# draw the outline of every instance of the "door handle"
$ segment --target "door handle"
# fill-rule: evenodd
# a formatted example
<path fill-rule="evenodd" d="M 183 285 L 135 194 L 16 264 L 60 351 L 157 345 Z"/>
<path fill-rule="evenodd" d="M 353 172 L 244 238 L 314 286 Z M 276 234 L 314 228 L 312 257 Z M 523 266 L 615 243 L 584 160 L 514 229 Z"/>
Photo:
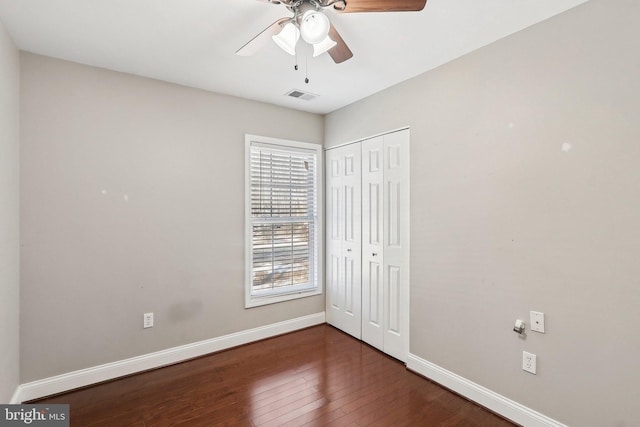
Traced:
<path fill-rule="evenodd" d="M 352 250 L 353 249 L 349 248 L 348 247 L 347 252 L 352 252 Z"/>
<path fill-rule="evenodd" d="M 373 255 L 371 256 L 375 256 L 379 255 L 375 252 L 371 254 Z"/>

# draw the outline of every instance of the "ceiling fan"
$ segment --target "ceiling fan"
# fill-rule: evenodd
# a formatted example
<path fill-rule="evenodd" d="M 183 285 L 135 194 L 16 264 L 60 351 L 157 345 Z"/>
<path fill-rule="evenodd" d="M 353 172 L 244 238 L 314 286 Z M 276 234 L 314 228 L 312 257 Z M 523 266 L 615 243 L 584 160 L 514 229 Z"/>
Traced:
<path fill-rule="evenodd" d="M 294 56 L 296 45 L 300 37 L 306 42 L 312 45 L 314 50 L 313 57 L 328 52 L 335 63 L 341 63 L 351 58 L 353 54 L 331 22 L 323 10 L 330 7 L 337 13 L 419 11 L 424 8 L 427 0 L 258 0 L 274 4 L 283 4 L 294 16 L 279 19 L 252 39 L 238 50 L 236 54 L 242 56 L 249 56 L 254 54 L 271 40 L 288 53 Z"/>

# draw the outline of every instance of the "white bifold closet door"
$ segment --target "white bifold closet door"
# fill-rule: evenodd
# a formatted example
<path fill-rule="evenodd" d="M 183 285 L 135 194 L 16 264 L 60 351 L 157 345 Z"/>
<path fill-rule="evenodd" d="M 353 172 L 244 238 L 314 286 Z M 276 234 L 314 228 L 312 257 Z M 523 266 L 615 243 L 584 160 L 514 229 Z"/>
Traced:
<path fill-rule="evenodd" d="M 326 265 L 327 291 L 326 316 L 329 323 L 359 339 L 361 338 L 361 196 L 361 153 L 359 144 L 354 144 L 327 151 L 326 155 L 327 181 L 326 185 L 327 235 L 326 243 L 327 247 Z"/>
<path fill-rule="evenodd" d="M 369 139 L 362 142 L 362 243 L 362 340 L 400 360 L 406 361 L 409 349 L 409 172 L 409 130 L 404 130 Z"/>
<path fill-rule="evenodd" d="M 335 175 L 331 163 L 335 161 L 337 166 L 344 155 L 340 150 L 348 149 L 352 153 L 359 153 L 361 157 L 361 168 L 361 261 L 361 292 L 359 296 L 361 312 L 359 322 L 362 340 L 402 361 L 406 361 L 409 349 L 409 142 L 409 130 L 404 130 L 364 140 L 358 143 L 327 151 L 327 177 L 328 238 L 328 277 L 331 283 L 327 295 L 327 315 L 329 323 L 356 336 L 352 331 L 358 321 L 350 322 L 351 332 L 334 321 L 335 316 L 329 313 L 336 310 L 332 302 L 340 300 L 339 295 L 334 295 L 334 291 L 342 288 L 333 286 L 334 278 L 337 283 L 341 282 L 341 274 L 337 269 L 341 264 L 333 246 L 334 239 L 332 233 L 339 236 L 343 216 L 334 210 L 336 205 L 346 204 L 348 199 L 332 188 Z"/>

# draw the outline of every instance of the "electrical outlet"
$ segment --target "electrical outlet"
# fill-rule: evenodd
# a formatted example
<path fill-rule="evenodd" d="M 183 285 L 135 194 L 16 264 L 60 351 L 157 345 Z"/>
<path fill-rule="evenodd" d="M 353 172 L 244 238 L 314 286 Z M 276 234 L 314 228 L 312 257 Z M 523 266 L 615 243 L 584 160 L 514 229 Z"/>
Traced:
<path fill-rule="evenodd" d="M 148 328 L 153 327 L 154 323 L 154 316 L 153 312 L 149 313 L 145 313 L 143 316 L 143 328 Z"/>
<path fill-rule="evenodd" d="M 530 324 L 531 330 L 536 332 L 545 333 L 544 313 L 540 312 L 532 311 L 530 311 L 530 319 L 531 323 Z"/>
<path fill-rule="evenodd" d="M 537 361 L 536 360 L 537 356 L 534 354 L 523 351 L 522 368 L 524 370 L 533 374 L 536 374 Z"/>

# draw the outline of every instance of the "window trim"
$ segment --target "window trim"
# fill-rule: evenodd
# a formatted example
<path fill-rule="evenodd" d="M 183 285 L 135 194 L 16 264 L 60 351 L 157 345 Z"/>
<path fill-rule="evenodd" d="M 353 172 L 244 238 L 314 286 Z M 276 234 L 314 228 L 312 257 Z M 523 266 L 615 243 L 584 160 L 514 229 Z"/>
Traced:
<path fill-rule="evenodd" d="M 244 187 L 245 195 L 245 284 L 244 288 L 245 298 L 245 308 L 254 307 L 323 294 L 324 272 L 324 164 L 324 156 L 323 147 L 319 144 L 245 134 L 245 183 Z M 305 150 L 313 150 L 316 155 L 316 200 L 317 214 L 315 226 L 316 230 L 316 286 L 312 288 L 296 289 L 275 294 L 261 295 L 252 295 L 252 261 L 253 257 L 252 242 L 251 187 L 251 145 L 267 145 L 287 151 Z"/>

